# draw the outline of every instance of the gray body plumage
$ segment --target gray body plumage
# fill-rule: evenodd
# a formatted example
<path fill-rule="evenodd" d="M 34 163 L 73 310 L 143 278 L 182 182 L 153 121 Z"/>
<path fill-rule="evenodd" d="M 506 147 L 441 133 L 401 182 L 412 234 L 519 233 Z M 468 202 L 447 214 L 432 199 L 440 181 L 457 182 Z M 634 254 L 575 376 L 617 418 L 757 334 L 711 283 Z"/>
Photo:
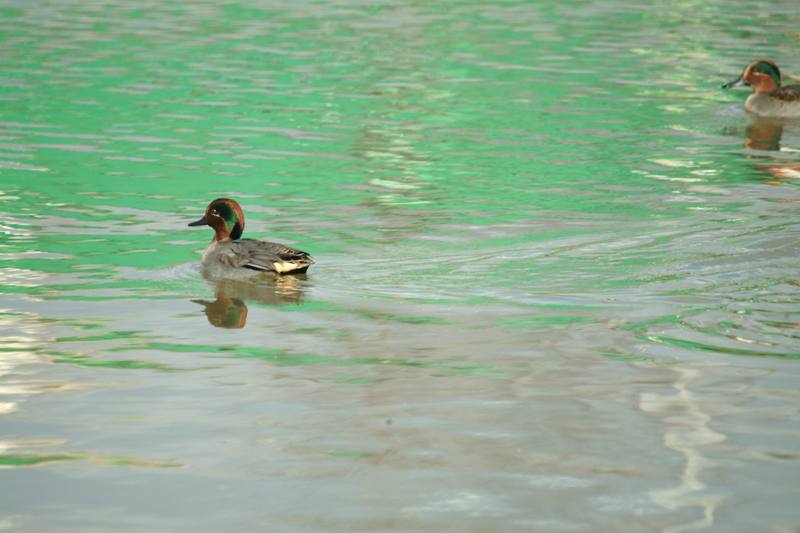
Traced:
<path fill-rule="evenodd" d="M 776 117 L 795 118 L 800 117 L 800 85 L 793 85 L 780 87 L 774 92 L 767 94 L 751 94 L 748 98 L 745 104 L 745 108 L 749 111 L 757 115 L 769 117 Z"/>
<path fill-rule="evenodd" d="M 202 262 L 203 268 L 209 275 L 217 277 L 249 277 L 264 272 L 270 272 L 278 274 L 297 273 L 304 273 L 314 261 L 308 253 L 281 244 L 251 239 L 239 239 L 236 240 L 212 241 L 204 254 Z"/>

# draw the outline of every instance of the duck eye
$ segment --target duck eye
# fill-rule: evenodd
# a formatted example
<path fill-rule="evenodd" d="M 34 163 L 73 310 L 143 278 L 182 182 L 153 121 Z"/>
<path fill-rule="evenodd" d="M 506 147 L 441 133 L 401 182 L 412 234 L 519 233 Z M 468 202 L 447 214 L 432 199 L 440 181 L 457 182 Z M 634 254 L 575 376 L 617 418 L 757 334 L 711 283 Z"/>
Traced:
<path fill-rule="evenodd" d="M 218 215 L 218 211 L 215 209 L 213 209 L 209 212 L 213 215 Z"/>

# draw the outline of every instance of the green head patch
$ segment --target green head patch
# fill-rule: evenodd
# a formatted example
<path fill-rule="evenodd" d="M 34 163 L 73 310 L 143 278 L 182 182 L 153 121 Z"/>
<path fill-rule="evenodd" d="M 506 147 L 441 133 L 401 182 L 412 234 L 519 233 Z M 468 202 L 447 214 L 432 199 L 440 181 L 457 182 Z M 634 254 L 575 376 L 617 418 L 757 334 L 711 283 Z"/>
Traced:
<path fill-rule="evenodd" d="M 225 199 L 220 199 L 214 202 L 208 207 L 209 212 L 214 213 L 220 218 L 224 220 L 226 228 L 232 240 L 240 239 L 244 229 L 244 216 L 242 211 L 238 204 L 231 200 Z"/>
<path fill-rule="evenodd" d="M 781 81 L 781 75 L 778 66 L 773 62 L 765 60 L 762 60 L 755 63 L 750 67 L 752 71 L 768 75 L 774 82 L 777 87 L 780 87 Z"/>

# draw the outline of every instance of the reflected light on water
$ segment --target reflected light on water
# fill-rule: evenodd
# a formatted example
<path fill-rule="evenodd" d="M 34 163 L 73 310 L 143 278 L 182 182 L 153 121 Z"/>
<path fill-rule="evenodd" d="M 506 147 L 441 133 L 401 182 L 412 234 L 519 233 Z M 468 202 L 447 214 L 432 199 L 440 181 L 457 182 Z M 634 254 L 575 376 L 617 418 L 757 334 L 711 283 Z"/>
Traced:
<path fill-rule="evenodd" d="M 36 378 L 27 378 L 25 376 L 35 375 L 25 369 L 26 365 L 41 362 L 40 350 L 42 341 L 41 337 L 45 332 L 37 323 L 37 316 L 30 314 L 21 314 L 10 309 L 0 309 L 0 335 L 2 339 L 2 349 L 0 353 L 0 415 L 7 415 L 17 410 L 20 399 L 30 395 L 44 392 Z"/>
<path fill-rule="evenodd" d="M 653 501 L 669 509 L 685 507 L 702 507 L 703 515 L 701 519 L 677 526 L 668 527 L 664 531 L 674 533 L 713 526 L 715 509 L 729 496 L 718 491 L 707 491 L 708 487 L 702 480 L 702 472 L 716 463 L 703 454 L 703 448 L 724 441 L 726 436 L 712 430 L 709 425 L 712 421 L 711 416 L 704 412 L 691 389 L 693 384 L 701 374 L 702 369 L 687 367 L 673 366 L 669 369 L 677 374 L 673 387 L 677 393 L 670 395 L 642 394 L 639 403 L 640 408 L 645 412 L 658 416 L 662 416 L 665 424 L 664 446 L 685 455 L 685 467 L 680 477 L 681 481 L 680 485 L 669 489 L 650 490 L 649 494 Z"/>
<path fill-rule="evenodd" d="M 42 286 L 46 281 L 48 277 L 45 273 L 26 269 L 12 268 L 0 268 L 0 283 L 17 287 L 28 287 L 30 288 Z"/>

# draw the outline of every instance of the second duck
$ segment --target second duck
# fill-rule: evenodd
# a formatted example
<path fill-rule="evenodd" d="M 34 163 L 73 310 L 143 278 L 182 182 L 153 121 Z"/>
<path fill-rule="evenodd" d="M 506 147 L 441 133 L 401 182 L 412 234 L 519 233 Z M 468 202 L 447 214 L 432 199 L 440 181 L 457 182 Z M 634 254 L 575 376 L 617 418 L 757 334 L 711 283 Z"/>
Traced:
<path fill-rule="evenodd" d="M 744 71 L 737 79 L 721 86 L 726 89 L 741 85 L 746 85 L 752 87 L 752 93 L 745 102 L 745 109 L 755 115 L 765 117 L 800 118 L 800 85 L 782 85 L 781 72 L 777 65 L 769 60 L 761 59 L 753 61 L 745 67 Z"/>

